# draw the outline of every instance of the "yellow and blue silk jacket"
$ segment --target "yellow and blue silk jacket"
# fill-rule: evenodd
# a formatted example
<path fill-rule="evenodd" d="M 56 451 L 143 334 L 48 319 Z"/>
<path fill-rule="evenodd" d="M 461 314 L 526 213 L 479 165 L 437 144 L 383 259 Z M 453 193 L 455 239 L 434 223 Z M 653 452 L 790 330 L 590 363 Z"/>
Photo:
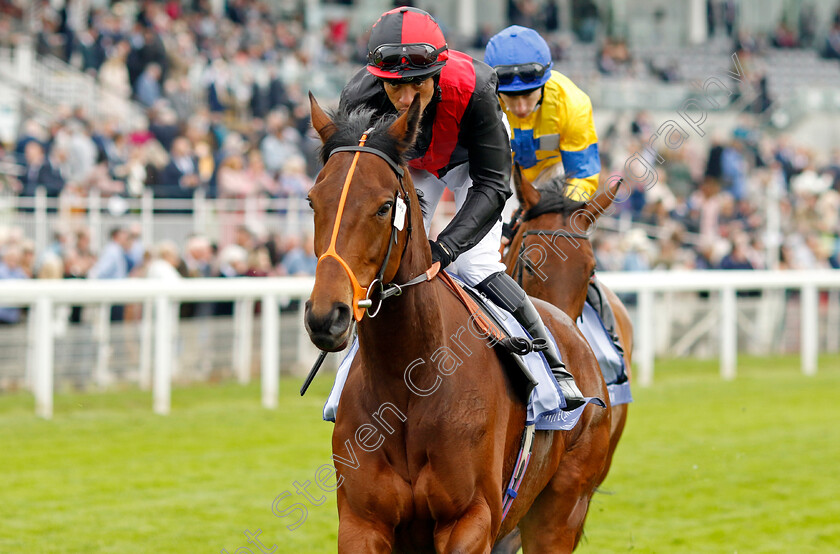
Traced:
<path fill-rule="evenodd" d="M 519 118 L 509 111 L 501 99 L 501 104 L 512 129 L 511 147 L 514 153 L 514 159 L 523 169 L 523 175 L 532 183 L 543 170 L 562 162 L 565 174 L 568 181 L 567 195 L 576 200 L 585 200 L 594 196 L 599 184 L 600 160 L 590 98 L 567 77 L 556 71 L 552 71 L 550 80 L 545 84 L 542 102 L 534 112 L 525 118 Z"/>

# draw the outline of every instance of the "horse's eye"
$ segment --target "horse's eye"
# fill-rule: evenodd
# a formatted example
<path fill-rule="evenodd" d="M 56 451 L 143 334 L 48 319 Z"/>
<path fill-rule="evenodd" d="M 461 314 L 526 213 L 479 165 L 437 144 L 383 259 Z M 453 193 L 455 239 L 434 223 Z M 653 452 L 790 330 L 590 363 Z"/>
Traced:
<path fill-rule="evenodd" d="M 387 215 L 391 210 L 393 205 L 393 201 L 388 201 L 380 207 L 379 211 L 378 211 L 376 215 L 381 217 Z"/>

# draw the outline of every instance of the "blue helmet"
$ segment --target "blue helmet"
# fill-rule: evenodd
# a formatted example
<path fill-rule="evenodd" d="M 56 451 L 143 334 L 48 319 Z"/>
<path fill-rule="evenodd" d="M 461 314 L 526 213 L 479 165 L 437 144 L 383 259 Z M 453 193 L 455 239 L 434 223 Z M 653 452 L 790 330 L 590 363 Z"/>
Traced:
<path fill-rule="evenodd" d="M 534 29 L 513 25 L 499 32 L 490 39 L 486 47 L 484 61 L 496 70 L 499 81 L 499 92 L 514 92 L 532 90 L 541 87 L 550 79 L 552 63 L 550 49 L 545 40 Z"/>

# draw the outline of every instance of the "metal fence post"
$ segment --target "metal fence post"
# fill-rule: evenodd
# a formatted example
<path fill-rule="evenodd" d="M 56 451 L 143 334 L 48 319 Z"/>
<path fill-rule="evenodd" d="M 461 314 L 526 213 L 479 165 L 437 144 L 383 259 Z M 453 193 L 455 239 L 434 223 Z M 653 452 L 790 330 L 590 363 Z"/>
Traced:
<path fill-rule="evenodd" d="M 737 370 L 737 318 L 736 293 L 734 287 L 725 287 L 721 292 L 721 316 L 720 373 L 722 378 L 726 380 L 731 380 L 735 378 Z"/>
<path fill-rule="evenodd" d="M 840 290 L 834 290 L 829 292 L 826 319 L 826 352 L 836 352 L 840 351 Z"/>
<path fill-rule="evenodd" d="M 153 339 L 153 314 L 154 304 L 153 300 L 149 299 L 144 302 L 142 310 L 141 331 L 140 357 L 139 362 L 139 386 L 141 390 L 148 390 L 151 385 L 152 355 Z"/>
<path fill-rule="evenodd" d="M 278 404 L 280 364 L 279 353 L 280 338 L 279 309 L 276 295 L 267 294 L 262 297 L 262 332 L 261 343 L 262 349 L 261 372 L 261 386 L 262 404 L 265 408 L 272 409 L 276 408 Z"/>
<path fill-rule="evenodd" d="M 638 293 L 639 309 L 639 355 L 640 385 L 646 387 L 652 385 L 654 374 L 654 296 L 653 290 L 645 289 Z"/>
<path fill-rule="evenodd" d="M 171 328 L 172 320 L 170 299 L 164 295 L 158 295 L 155 300 L 155 362 L 153 370 L 153 409 L 155 413 L 162 415 L 168 415 L 171 407 L 171 379 L 172 345 Z"/>
<path fill-rule="evenodd" d="M 34 316 L 37 322 L 35 341 L 36 345 L 35 355 L 34 388 L 34 393 L 36 404 L 36 414 L 41 417 L 47 419 L 53 418 L 53 398 L 54 362 L 53 355 L 54 351 L 52 318 L 53 314 L 53 300 L 47 296 L 41 296 L 34 305 Z"/>
<path fill-rule="evenodd" d="M 234 367 L 234 371 L 240 384 L 248 384 L 250 380 L 251 351 L 253 342 L 254 299 L 247 298 L 237 300 L 234 307 L 234 358 L 233 363 Z"/>
<path fill-rule="evenodd" d="M 96 333 L 98 345 L 97 350 L 97 360 L 94 375 L 94 381 L 99 388 L 104 388 L 110 383 L 109 373 L 110 343 L 111 321 L 111 304 L 101 304 L 97 310 L 96 329 Z"/>
<path fill-rule="evenodd" d="M 818 324 L 818 292 L 816 286 L 812 284 L 802 285 L 801 292 L 801 368 L 804 375 L 814 375 L 817 371 L 817 364 L 819 329 Z"/>

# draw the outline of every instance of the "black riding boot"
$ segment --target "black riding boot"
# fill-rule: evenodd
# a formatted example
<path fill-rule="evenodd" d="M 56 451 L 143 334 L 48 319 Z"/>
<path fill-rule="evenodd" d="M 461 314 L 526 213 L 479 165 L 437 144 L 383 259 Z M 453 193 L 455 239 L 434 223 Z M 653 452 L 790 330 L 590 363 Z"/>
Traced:
<path fill-rule="evenodd" d="M 566 370 L 565 365 L 559 358 L 558 353 L 552 346 L 552 341 L 535 307 L 528 296 L 516 281 L 504 272 L 499 272 L 491 275 L 476 286 L 479 291 L 484 294 L 500 307 L 509 311 L 534 339 L 542 339 L 548 347 L 542 351 L 566 400 L 567 409 L 573 409 L 584 403 L 584 397 L 576 384 L 572 375 Z"/>

